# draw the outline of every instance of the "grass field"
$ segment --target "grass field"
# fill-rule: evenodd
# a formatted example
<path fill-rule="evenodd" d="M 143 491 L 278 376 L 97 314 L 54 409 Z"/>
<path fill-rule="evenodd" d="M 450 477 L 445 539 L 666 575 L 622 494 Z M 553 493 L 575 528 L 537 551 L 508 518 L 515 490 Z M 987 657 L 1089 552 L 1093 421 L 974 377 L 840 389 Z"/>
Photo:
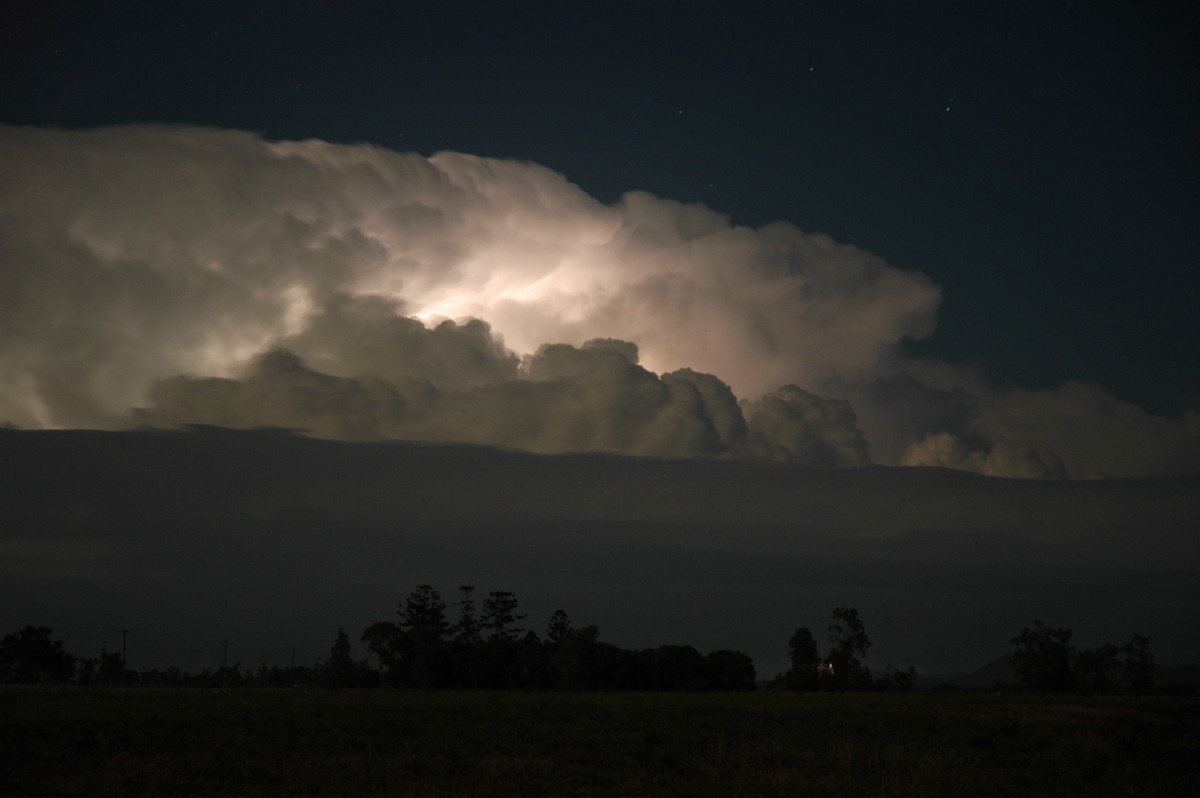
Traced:
<path fill-rule="evenodd" d="M 1195 699 L 1069 698 L 958 693 L 876 694 L 627 694 L 551 692 L 469 692 L 47 688 L 0 689 L 0 792 L 25 796 L 304 796 L 517 796 L 522 795 L 797 796 L 1193 796 L 1200 773 L 1200 705 Z"/>

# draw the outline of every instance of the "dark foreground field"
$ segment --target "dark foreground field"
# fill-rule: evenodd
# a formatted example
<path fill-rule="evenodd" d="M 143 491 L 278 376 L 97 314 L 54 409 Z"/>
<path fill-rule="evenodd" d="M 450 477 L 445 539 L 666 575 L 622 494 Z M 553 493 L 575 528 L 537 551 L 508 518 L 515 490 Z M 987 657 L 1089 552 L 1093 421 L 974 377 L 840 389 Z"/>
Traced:
<path fill-rule="evenodd" d="M 987 796 L 1004 795 L 1147 796 L 1194 795 L 1200 759 L 1200 702 L 1188 699 L 1081 699 L 969 694 L 617 694 L 549 692 L 486 692 L 51 689 L 0 689 L 0 792 L 17 795 L 425 796 L 600 795 L 720 796 L 783 795 Z"/>

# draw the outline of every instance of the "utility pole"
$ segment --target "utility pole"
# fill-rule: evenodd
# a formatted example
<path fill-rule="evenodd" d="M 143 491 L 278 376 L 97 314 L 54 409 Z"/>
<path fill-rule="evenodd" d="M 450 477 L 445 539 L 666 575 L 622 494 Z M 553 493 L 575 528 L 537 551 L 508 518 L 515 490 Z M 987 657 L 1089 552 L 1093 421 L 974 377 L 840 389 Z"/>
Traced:
<path fill-rule="evenodd" d="M 121 661 L 122 665 L 121 682 L 123 688 L 126 684 L 126 680 L 127 660 L 126 656 L 127 652 L 127 635 L 130 630 L 126 629 L 116 630 L 122 634 L 122 650 Z"/>

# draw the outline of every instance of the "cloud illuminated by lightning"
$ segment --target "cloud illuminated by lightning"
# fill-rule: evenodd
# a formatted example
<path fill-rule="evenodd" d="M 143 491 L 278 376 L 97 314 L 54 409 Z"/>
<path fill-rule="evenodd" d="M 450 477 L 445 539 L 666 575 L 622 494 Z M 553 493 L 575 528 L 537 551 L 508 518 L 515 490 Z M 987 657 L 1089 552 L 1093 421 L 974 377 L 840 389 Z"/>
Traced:
<path fill-rule="evenodd" d="M 782 222 L 749 229 L 708 208 L 632 191 L 611 207 L 595 201 L 563 176 L 534 164 L 442 152 L 428 158 L 366 145 L 334 145 L 319 141 L 269 142 L 249 132 L 141 125 L 69 132 L 0 126 L 0 420 L 39 427 L 113 427 L 129 423 L 130 408 L 148 405 L 154 385 L 180 374 L 231 379 L 253 374 L 329 386 L 317 373 L 370 385 L 377 412 L 414 412 L 417 383 L 441 392 L 495 385 L 516 377 L 515 362 L 538 357 L 542 346 L 612 339 L 636 342 L 639 367 L 661 381 L 611 391 L 605 408 L 558 394 L 554 413 L 616 412 L 635 395 L 650 425 L 689 414 L 713 426 L 721 393 L 664 380 L 679 368 L 714 376 L 751 403 L 789 383 L 804 394 L 849 399 L 878 459 L 938 459 L 932 434 L 949 432 L 988 451 L 1011 436 L 1045 435 L 1070 426 L 1039 427 L 1008 411 L 1004 394 L 945 364 L 915 364 L 899 355 L 903 341 L 932 334 L 942 292 L 923 274 L 894 268 L 876 255 Z M 1121 444 L 1149 435 L 1139 446 L 1154 463 L 1169 460 L 1180 431 L 1124 413 L 1131 420 Z M 1101 454 L 1068 439 L 1055 447 L 1068 471 L 1111 470 L 1124 454 Z M 773 416 L 845 423 L 842 412 L 809 408 Z M 297 367 L 279 359 L 263 373 L 261 356 L 283 345 L 303 359 Z M 1017 439 L 997 463 L 1034 448 Z M 511 389 L 489 388 L 497 401 L 515 401 Z M 830 428 L 827 440 L 855 440 Z M 972 453 L 953 462 L 983 462 Z"/>

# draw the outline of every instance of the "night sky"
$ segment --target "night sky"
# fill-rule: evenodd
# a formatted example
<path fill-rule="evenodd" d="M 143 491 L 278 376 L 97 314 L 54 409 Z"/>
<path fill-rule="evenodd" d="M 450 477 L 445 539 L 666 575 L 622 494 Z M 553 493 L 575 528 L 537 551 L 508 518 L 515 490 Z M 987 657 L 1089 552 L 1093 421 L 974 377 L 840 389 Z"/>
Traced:
<path fill-rule="evenodd" d="M 1173 607 L 1194 616 L 1200 597 L 1179 580 L 1196 572 L 1194 480 L 1200 471 L 1200 337 L 1195 334 L 1194 244 L 1200 211 L 1200 43 L 1189 10 L 1177 3 L 631 4 L 103 3 L 8 2 L 0 12 L 0 420 L 25 430 L 172 427 L 293 428 L 336 441 L 453 441 L 556 456 L 577 482 L 608 455 L 651 457 L 670 502 L 641 496 L 624 520 L 562 511 L 615 570 L 603 584 L 647 584 L 637 574 L 672 572 L 664 605 L 684 618 L 687 599 L 722 584 L 737 607 L 762 605 L 762 554 L 780 534 L 804 537 L 783 547 L 823 588 L 770 576 L 770 601 L 806 604 L 804 623 L 820 630 L 832 606 L 857 601 L 828 574 L 882 572 L 911 534 L 938 542 L 858 594 L 865 617 L 974 599 L 984 633 L 931 652 L 939 630 L 924 629 L 892 651 L 926 668 L 973 667 L 1036 614 L 1121 642 L 1136 630 L 1171 635 L 1177 660 L 1200 656 L 1162 616 Z M 188 547 L 166 540 L 156 555 L 131 554 L 148 534 L 136 491 L 66 492 L 43 519 L 29 500 L 5 522 L 6 573 L 25 575 L 3 622 L 66 626 L 94 647 L 93 634 L 58 601 L 81 583 L 111 585 L 97 608 L 146 604 L 158 577 L 199 586 L 206 571 L 175 570 Z M 708 528 L 692 547 L 680 535 L 699 457 L 814 481 L 812 467 L 843 469 L 828 496 L 873 510 L 870 520 L 815 526 L 784 500 L 748 541 L 737 575 L 714 580 L 677 564 L 718 558 L 734 520 Z M 84 475 L 109 438 L 58 438 L 80 449 L 17 445 L 11 432 L 0 443 L 53 473 L 51 449 Z M 897 471 L 891 493 L 919 503 L 902 530 L 890 524 L 871 466 L 941 466 Z M 710 639 L 769 659 L 796 623 L 762 618 L 748 641 Z M 484 510 L 425 552 L 449 593 L 463 579 L 445 570 L 451 539 L 483 536 Z M 257 505 L 214 511 L 234 533 L 288 504 L 265 487 Z M 494 569 L 486 575 L 549 611 L 556 580 L 526 572 L 520 584 Z M 1092 559 L 1083 558 L 1098 477 L 1116 503 Z M 602 631 L 629 625 L 632 645 L 661 644 L 653 623 L 595 607 Z M 998 500 L 1033 537 L 1013 545 L 1011 529 L 974 528 Z M 829 548 L 808 538 L 854 527 L 887 546 Z M 700 491 L 745 508 L 747 479 Z M 307 559 L 276 566 L 250 545 L 265 574 L 308 573 Z M 624 521 L 646 532 L 637 557 L 622 558 Z M 142 443 L 129 442 L 127 473 L 131 485 L 145 475 Z M 1132 540 L 1157 540 L 1158 554 L 1128 569 Z M 461 503 L 487 478 L 479 464 L 463 467 Z M 435 578 L 407 564 L 414 585 L 374 586 L 371 601 Z M 979 571 L 997 545 L 1015 570 L 999 576 Z M 347 624 L 377 620 L 364 600 L 344 603 Z M 522 504 L 505 532 L 544 515 Z M 335 532 L 327 520 L 303 526 L 311 541 Z M 377 541 L 387 523 L 371 515 L 361 533 Z M 541 496 L 558 496 L 562 485 L 540 471 Z M 229 565 L 228 583 L 248 590 L 247 570 Z M 305 629 L 310 651 L 337 629 Z M 303 513 L 344 513 L 340 498 Z M 944 543 L 969 532 L 979 549 Z M 77 522 L 101 505 L 104 523 Z"/>

